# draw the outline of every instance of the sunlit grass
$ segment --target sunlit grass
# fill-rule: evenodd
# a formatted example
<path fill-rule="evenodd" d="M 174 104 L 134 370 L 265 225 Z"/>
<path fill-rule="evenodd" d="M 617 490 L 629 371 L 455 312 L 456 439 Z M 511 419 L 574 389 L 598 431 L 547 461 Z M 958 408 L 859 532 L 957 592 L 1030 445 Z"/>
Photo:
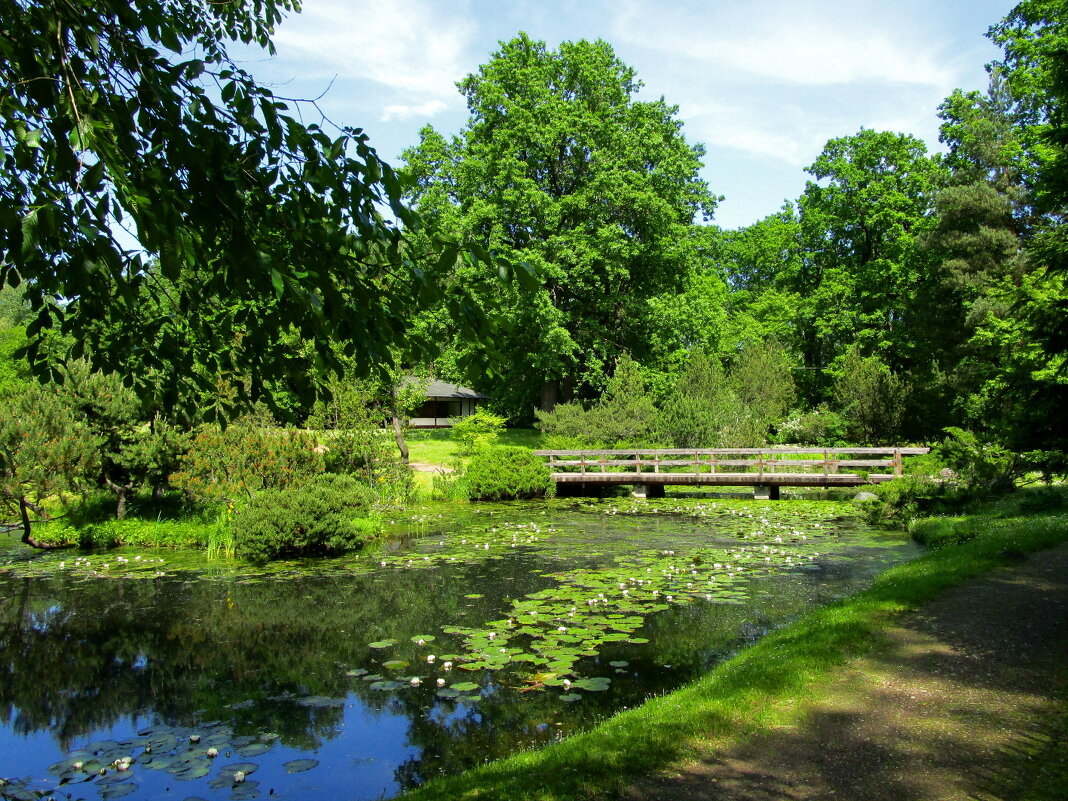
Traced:
<path fill-rule="evenodd" d="M 406 434 L 406 442 L 408 446 L 410 462 L 447 466 L 454 466 L 458 461 L 460 465 L 465 465 L 470 456 L 460 455 L 458 443 L 454 441 L 451 429 L 413 429 Z M 518 446 L 534 449 L 541 447 L 541 433 L 533 429 L 506 429 L 497 440 L 497 444 Z"/>
<path fill-rule="evenodd" d="M 404 797 L 416 801 L 436 799 L 497 798 L 559 801 L 610 796 L 641 775 L 694 756 L 711 742 L 729 743 L 753 732 L 794 721 L 800 701 L 817 693 L 834 668 L 884 642 L 881 630 L 898 615 L 933 599 L 941 593 L 1028 552 L 1046 548 L 1068 539 L 1068 515 L 1019 513 L 1024 504 L 1018 501 L 990 505 L 974 515 L 983 519 L 979 534 L 965 543 L 939 549 L 880 576 L 870 589 L 807 615 L 788 627 L 779 630 L 684 688 L 617 715 L 596 728 L 539 750 L 524 752 L 453 777 L 436 779 Z"/>

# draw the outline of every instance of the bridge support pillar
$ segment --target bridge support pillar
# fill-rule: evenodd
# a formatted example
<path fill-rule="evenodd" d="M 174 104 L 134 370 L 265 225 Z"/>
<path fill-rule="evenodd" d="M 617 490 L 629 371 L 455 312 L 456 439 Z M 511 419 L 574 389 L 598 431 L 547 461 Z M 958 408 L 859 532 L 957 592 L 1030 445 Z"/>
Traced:
<path fill-rule="evenodd" d="M 754 500 L 780 500 L 780 487 L 777 485 L 761 484 L 754 484 Z"/>
<path fill-rule="evenodd" d="M 632 492 L 633 497 L 642 498 L 665 498 L 665 489 L 663 484 L 657 483 L 655 484 L 645 483 L 643 484 L 636 484 Z"/>

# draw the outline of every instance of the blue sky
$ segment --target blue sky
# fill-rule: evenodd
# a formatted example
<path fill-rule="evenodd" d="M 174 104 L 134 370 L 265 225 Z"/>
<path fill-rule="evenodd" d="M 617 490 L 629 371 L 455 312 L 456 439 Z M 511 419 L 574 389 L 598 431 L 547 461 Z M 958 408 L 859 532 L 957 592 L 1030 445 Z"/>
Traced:
<path fill-rule="evenodd" d="M 363 127 L 382 156 L 394 162 L 428 121 L 445 134 L 457 133 L 466 121 L 466 107 L 454 84 L 487 60 L 498 44 L 522 30 L 554 47 L 564 40 L 603 38 L 635 70 L 645 85 L 641 96 L 677 104 L 687 140 L 706 145 L 704 176 L 713 192 L 725 196 L 714 221 L 727 228 L 746 225 L 771 213 L 804 190 L 805 172 L 829 138 L 855 133 L 861 127 L 912 133 L 938 149 L 936 108 L 954 88 L 986 89 L 984 65 L 1000 54 L 983 34 L 1016 4 L 1010 0 L 729 0 L 658 2 L 650 0 L 374 0 L 304 0 L 304 10 L 282 22 L 276 34 L 277 56 L 271 60 L 252 50 L 233 50 L 244 65 L 282 96 L 309 98 L 327 92 L 318 104 L 335 123 Z"/>

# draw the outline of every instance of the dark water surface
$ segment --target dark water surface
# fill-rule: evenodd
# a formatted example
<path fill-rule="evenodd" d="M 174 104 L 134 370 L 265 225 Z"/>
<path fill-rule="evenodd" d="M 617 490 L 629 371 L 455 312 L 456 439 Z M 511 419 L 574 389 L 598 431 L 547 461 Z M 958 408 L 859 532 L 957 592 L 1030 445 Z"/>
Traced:
<path fill-rule="evenodd" d="M 283 563 L 261 570 L 204 560 L 204 555 L 129 549 L 93 554 L 30 554 L 17 545 L 0 551 L 0 735 L 0 797 L 22 799 L 50 790 L 56 798 L 213 799 L 389 798 L 425 780 L 568 735 L 648 697 L 674 689 L 779 624 L 868 584 L 875 575 L 917 553 L 902 535 L 875 532 L 859 522 L 845 503 L 691 500 L 616 500 L 430 508 L 394 520 L 399 538 L 377 553 L 336 560 Z"/>

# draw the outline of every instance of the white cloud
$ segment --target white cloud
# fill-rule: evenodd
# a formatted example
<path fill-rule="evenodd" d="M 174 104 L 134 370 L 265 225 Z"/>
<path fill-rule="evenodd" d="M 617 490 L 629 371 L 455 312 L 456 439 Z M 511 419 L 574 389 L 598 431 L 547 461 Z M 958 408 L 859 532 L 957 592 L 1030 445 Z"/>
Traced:
<path fill-rule="evenodd" d="M 424 105 L 432 100 L 461 102 L 454 83 L 469 71 L 466 55 L 474 33 L 461 4 L 438 4 L 424 0 L 381 0 L 355 3 L 342 0 L 305 0 L 301 13 L 285 20 L 278 28 L 275 39 L 280 58 L 299 61 L 305 78 L 311 70 L 327 77 L 336 73 L 349 78 L 366 79 Z"/>
<path fill-rule="evenodd" d="M 934 107 L 960 82 L 962 62 L 949 46 L 945 32 L 920 20 L 919 0 L 901 0 L 904 6 L 839 0 L 800 3 L 793 0 L 748 0 L 744 3 L 681 0 L 669 6 L 654 0 L 623 0 L 613 21 L 612 40 L 619 43 L 648 85 L 648 95 L 665 94 L 670 102 L 678 103 L 689 135 L 713 147 L 729 148 L 796 167 L 810 164 L 829 138 L 854 133 L 861 127 L 915 131 L 917 118 L 933 117 Z"/>
<path fill-rule="evenodd" d="M 386 106 L 383 110 L 380 120 L 384 122 L 409 119 L 417 117 L 426 119 L 447 109 L 447 104 L 437 99 L 414 105 L 399 104 Z"/>

